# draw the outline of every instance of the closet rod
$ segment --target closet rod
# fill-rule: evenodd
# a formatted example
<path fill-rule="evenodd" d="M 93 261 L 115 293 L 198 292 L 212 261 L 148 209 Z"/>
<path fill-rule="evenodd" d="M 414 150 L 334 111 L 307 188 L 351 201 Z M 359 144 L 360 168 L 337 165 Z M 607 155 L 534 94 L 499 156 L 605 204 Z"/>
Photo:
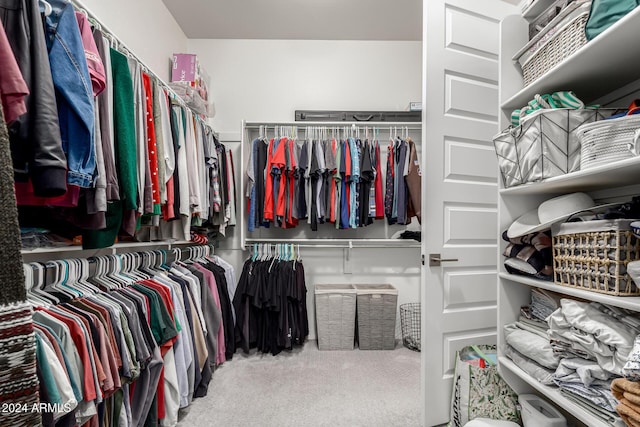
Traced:
<path fill-rule="evenodd" d="M 294 126 L 303 129 L 307 127 L 324 127 L 328 128 L 339 127 L 366 128 L 365 127 L 373 128 L 371 127 L 379 128 L 383 130 L 392 127 L 401 127 L 410 130 L 422 130 L 422 125 L 416 125 L 415 122 L 283 122 L 281 123 L 249 123 L 245 124 L 245 129 L 260 129 L 260 128 L 272 130 L 275 128 L 283 126 Z"/>
<path fill-rule="evenodd" d="M 246 239 L 246 249 L 252 244 L 294 244 L 301 247 L 330 248 L 406 248 L 421 247 L 420 242 L 411 240 L 397 239 L 369 239 L 365 238 L 359 239 L 272 239 L 261 239 Z"/>
<path fill-rule="evenodd" d="M 146 64 L 124 43 L 102 22 L 83 4 L 81 0 L 70 0 L 71 4 L 79 11 L 84 13 L 96 23 L 100 26 L 101 31 L 108 34 L 117 41 L 118 45 L 125 49 L 131 57 L 137 61 L 150 74 L 169 92 L 171 93 L 173 99 L 174 99 L 186 108 L 192 111 L 195 116 L 199 119 L 199 115 L 190 107 L 186 105 L 186 103 L 177 93 Z M 217 138 L 217 135 L 206 121 L 203 123 L 212 130 Z"/>

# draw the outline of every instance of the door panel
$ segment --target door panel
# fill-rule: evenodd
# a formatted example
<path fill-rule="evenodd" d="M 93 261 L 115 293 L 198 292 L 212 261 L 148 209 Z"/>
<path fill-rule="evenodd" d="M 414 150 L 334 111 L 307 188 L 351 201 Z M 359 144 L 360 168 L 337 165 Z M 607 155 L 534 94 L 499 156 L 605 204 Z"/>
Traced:
<path fill-rule="evenodd" d="M 519 12 L 515 6 L 498 0 L 424 0 L 423 5 L 424 20 L 423 61 L 423 203 L 423 254 L 440 254 L 441 259 L 457 259 L 435 267 L 423 266 L 422 318 L 422 340 L 424 415 L 426 427 L 448 422 L 455 352 L 467 344 L 496 343 L 497 257 L 497 163 L 491 138 L 498 132 L 498 82 L 499 22 L 506 15 Z"/>
<path fill-rule="evenodd" d="M 449 269 L 444 274 L 444 279 L 443 311 L 450 312 L 474 308 L 479 309 L 493 308 L 497 305 L 495 289 L 496 283 L 495 271 L 491 269 L 485 269 L 469 268 L 467 269 Z"/>
<path fill-rule="evenodd" d="M 490 121 L 492 123 L 497 122 L 497 110 L 495 107 L 498 103 L 498 92 L 497 81 L 488 82 L 471 76 L 450 73 L 446 73 L 445 77 L 446 81 L 445 86 L 445 114 Z"/>
<path fill-rule="evenodd" d="M 496 156 L 493 145 L 489 145 L 482 141 L 447 137 L 444 139 L 445 149 L 445 166 L 444 179 L 449 182 L 462 181 L 483 182 L 487 184 L 494 185 L 498 176 L 497 168 L 495 168 L 495 160 Z"/>

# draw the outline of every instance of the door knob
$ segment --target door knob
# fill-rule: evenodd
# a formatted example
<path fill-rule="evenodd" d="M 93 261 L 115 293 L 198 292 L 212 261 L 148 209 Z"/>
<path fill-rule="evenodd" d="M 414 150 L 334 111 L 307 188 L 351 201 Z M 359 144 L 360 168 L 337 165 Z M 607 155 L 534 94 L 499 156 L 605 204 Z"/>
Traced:
<path fill-rule="evenodd" d="M 455 262 L 459 261 L 458 259 L 454 258 L 441 258 L 441 254 L 430 254 L 429 257 L 429 266 L 440 266 L 442 262 Z"/>

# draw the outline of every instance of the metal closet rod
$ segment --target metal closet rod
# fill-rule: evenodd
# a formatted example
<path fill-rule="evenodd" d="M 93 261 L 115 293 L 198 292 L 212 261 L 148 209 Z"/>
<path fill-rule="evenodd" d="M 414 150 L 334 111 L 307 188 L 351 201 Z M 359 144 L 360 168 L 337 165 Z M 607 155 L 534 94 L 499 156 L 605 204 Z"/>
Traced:
<path fill-rule="evenodd" d="M 270 130 L 281 127 L 289 127 L 293 126 L 299 129 L 304 129 L 308 127 L 333 128 L 349 127 L 356 128 L 379 128 L 383 130 L 388 128 L 399 127 L 411 130 L 422 130 L 422 126 L 414 124 L 415 122 L 406 123 L 400 122 L 318 122 L 282 122 L 284 123 L 245 124 L 245 129 L 270 129 Z"/>
<path fill-rule="evenodd" d="M 247 249 L 252 244 L 294 244 L 299 247 L 318 248 L 396 248 L 419 247 L 421 243 L 413 240 L 389 239 L 370 239 L 365 238 L 361 239 L 246 239 L 246 245 Z M 396 242 L 399 244 L 394 244 Z"/>
<path fill-rule="evenodd" d="M 162 79 L 134 53 L 131 49 L 116 36 L 114 32 L 109 29 L 105 24 L 98 19 L 94 13 L 90 12 L 88 8 L 83 4 L 81 0 L 71 0 L 71 4 L 79 11 L 86 14 L 90 18 L 97 24 L 99 25 L 100 29 L 103 33 L 107 33 L 110 37 L 116 41 L 118 46 L 125 50 L 127 54 L 137 61 L 140 65 L 160 83 L 167 91 L 171 93 L 172 97 L 183 106 L 193 112 L 197 119 L 200 119 L 197 113 L 191 109 L 179 95 Z M 215 133 L 211 126 L 203 120 L 204 124 L 211 129 L 211 131 Z"/>

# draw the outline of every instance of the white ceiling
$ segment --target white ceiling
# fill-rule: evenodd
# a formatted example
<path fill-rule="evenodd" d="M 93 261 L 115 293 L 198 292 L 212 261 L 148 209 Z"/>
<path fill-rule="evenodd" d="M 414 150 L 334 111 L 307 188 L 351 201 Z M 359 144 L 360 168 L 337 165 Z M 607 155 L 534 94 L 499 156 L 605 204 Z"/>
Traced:
<path fill-rule="evenodd" d="M 162 0 L 189 39 L 298 39 L 321 40 L 422 40 L 422 0 Z"/>

